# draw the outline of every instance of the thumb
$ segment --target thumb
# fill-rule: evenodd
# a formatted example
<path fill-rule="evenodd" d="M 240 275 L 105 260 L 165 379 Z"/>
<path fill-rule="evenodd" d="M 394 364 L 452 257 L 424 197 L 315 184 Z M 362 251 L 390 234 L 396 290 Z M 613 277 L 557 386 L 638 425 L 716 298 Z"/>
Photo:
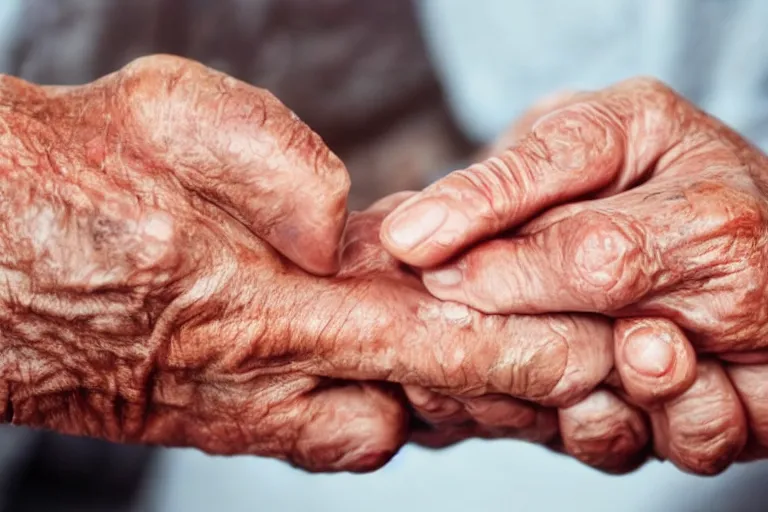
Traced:
<path fill-rule="evenodd" d="M 226 211 L 292 261 L 309 272 L 320 274 L 334 273 L 338 267 L 338 247 L 346 219 L 346 202 L 350 184 L 346 168 L 318 136 L 270 93 L 193 62 L 170 56 L 156 56 L 137 60 L 119 72 L 122 91 L 127 97 L 133 121 L 147 140 L 150 160 L 171 171 L 185 188 Z"/>
<path fill-rule="evenodd" d="M 599 93 L 577 96 L 578 100 L 554 111 L 536 121 L 527 134 L 501 153 L 465 169 L 456 171 L 433 184 L 398 207 L 383 223 L 381 237 L 388 251 L 405 263 L 422 268 L 433 267 L 443 263 L 471 245 L 520 226 L 545 210 L 612 187 L 622 191 L 642 177 L 660 157 L 680 139 L 680 129 L 673 110 L 679 102 L 669 89 L 653 81 L 636 80 L 622 83 Z"/>

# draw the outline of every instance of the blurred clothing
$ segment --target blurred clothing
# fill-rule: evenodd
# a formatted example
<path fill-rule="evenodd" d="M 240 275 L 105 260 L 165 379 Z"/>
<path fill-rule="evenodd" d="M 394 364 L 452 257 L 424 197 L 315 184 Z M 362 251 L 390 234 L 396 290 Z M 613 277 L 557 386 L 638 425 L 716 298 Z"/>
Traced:
<path fill-rule="evenodd" d="M 768 2 L 761 0 L 532 0 L 420 0 L 424 33 L 453 109 L 466 132 L 477 141 L 490 141 L 534 102 L 546 95 L 561 89 L 594 90 L 637 75 L 650 75 L 661 79 L 703 108 L 728 123 L 763 148 L 768 147 L 768 29 Z"/>
<path fill-rule="evenodd" d="M 405 189 L 421 188 L 429 182 L 431 169 L 444 167 L 467 150 L 466 142 L 453 124 L 425 48 L 412 0 L 0 0 L 0 72 L 16 75 L 33 82 L 47 84 L 81 84 L 112 72 L 139 56 L 155 53 L 170 53 L 191 58 L 272 92 L 314 129 L 345 162 L 353 178 L 350 206 L 359 210 L 385 194 Z"/>

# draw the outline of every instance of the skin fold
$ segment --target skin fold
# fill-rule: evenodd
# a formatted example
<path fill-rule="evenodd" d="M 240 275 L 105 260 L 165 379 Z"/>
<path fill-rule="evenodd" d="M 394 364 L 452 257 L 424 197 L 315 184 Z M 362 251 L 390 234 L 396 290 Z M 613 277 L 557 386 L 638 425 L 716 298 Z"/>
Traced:
<path fill-rule="evenodd" d="M 597 92 L 568 93 L 545 101 L 500 141 L 483 162 L 453 173 L 407 201 L 384 220 L 381 236 L 385 248 L 404 262 L 422 270 L 423 283 L 436 297 L 462 303 L 490 314 L 598 313 L 614 319 L 615 371 L 608 380 L 623 399 L 642 408 L 650 417 L 654 452 L 686 470 L 704 474 L 715 474 L 737 460 L 764 457 L 766 443 L 766 358 L 768 255 L 768 204 L 766 200 L 768 157 L 728 127 L 701 111 L 661 83 L 641 77 Z M 592 408 L 609 409 L 615 401 L 590 399 Z M 565 442 L 565 450 L 577 455 L 581 447 Z"/>
<path fill-rule="evenodd" d="M 580 458 L 618 466 L 648 439 L 639 410 L 606 391 L 593 392 L 612 375 L 614 338 L 610 320 L 594 314 L 491 315 L 431 296 L 418 275 L 389 254 L 379 240 L 382 219 L 409 196 L 396 195 L 350 217 L 345 210 L 349 181 L 345 168 L 318 137 L 270 94 L 195 63 L 174 57 L 145 57 L 94 83 L 75 87 L 42 87 L 7 76 L 0 78 L 0 392 L 0 417 L 11 423 L 124 442 L 196 447 L 213 454 L 251 454 L 275 457 L 313 471 L 368 471 L 383 465 L 409 438 L 434 446 L 463 436 L 514 437 L 568 446 L 558 431 L 573 432 L 585 447 Z M 584 399 L 609 404 L 597 430 L 581 427 L 597 409 L 584 406 Z M 413 433 L 408 428 L 414 412 L 424 427 Z M 443 401 L 456 409 L 456 414 L 440 413 Z"/>

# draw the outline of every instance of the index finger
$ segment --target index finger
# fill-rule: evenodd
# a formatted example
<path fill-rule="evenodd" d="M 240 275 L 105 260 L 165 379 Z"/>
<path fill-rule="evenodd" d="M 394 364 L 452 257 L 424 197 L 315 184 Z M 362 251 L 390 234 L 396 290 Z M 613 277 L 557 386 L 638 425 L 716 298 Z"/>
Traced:
<path fill-rule="evenodd" d="M 430 267 L 443 262 L 471 244 L 519 225 L 546 209 L 606 188 L 625 189 L 642 177 L 660 157 L 680 140 L 685 102 L 667 87 L 653 80 L 639 79 L 622 83 L 603 92 L 594 94 L 554 112 L 539 120 L 528 135 L 508 150 L 483 162 L 453 173 L 429 187 L 396 209 L 384 222 L 381 233 L 382 242 L 395 257 L 413 266 Z"/>

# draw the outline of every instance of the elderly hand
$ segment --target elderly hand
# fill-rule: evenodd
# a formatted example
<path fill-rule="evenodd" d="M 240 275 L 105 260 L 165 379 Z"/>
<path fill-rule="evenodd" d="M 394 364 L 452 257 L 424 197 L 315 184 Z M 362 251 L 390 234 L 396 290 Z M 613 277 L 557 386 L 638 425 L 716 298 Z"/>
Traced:
<path fill-rule="evenodd" d="M 489 316 L 433 298 L 414 275 L 406 272 L 381 248 L 377 234 L 387 203 L 350 220 L 339 274 L 332 278 L 314 275 L 334 273 L 345 218 L 346 172 L 320 139 L 269 94 L 186 60 L 152 56 L 92 84 L 73 88 L 44 88 L 8 77 L 0 78 L 0 258 L 0 417 L 9 422 L 122 441 L 197 447 L 215 454 L 267 454 L 313 470 L 370 470 L 384 463 L 406 439 L 407 408 L 393 383 L 468 400 L 491 395 L 501 407 L 514 396 L 553 406 L 575 404 L 605 378 L 612 366 L 610 325 L 594 315 Z M 487 423 L 506 422 L 479 406 L 473 414 Z"/>
<path fill-rule="evenodd" d="M 689 471 L 717 473 L 741 453 L 747 439 L 747 424 L 757 450 L 768 445 L 768 366 L 768 325 L 766 223 L 768 211 L 768 158 L 716 119 L 711 118 L 658 82 L 639 78 L 596 93 L 573 94 L 554 102 L 558 108 L 536 121 L 529 133 L 499 155 L 449 176 L 408 201 L 386 219 L 381 233 L 386 248 L 403 261 L 427 269 L 422 277 L 427 288 L 439 298 L 461 302 L 488 313 L 596 312 L 616 317 L 616 367 L 628 396 L 639 403 L 664 403 L 652 415 L 656 451 Z M 690 366 L 689 342 L 700 355 L 695 383 L 681 395 L 666 394 L 660 402 L 658 390 L 681 365 Z M 447 265 L 438 266 L 473 244 L 506 232 L 506 236 L 480 245 Z M 716 361 L 750 363 L 726 366 Z"/>
<path fill-rule="evenodd" d="M 565 451 L 604 471 L 621 472 L 633 469 L 646 458 L 649 435 L 646 419 L 637 408 L 620 399 L 613 391 L 607 389 L 591 390 L 612 363 L 610 347 L 604 344 L 606 335 L 610 336 L 610 328 L 605 320 L 590 316 L 498 317 L 471 316 L 491 330 L 484 331 L 473 328 L 466 346 L 453 339 L 430 335 L 414 336 L 414 341 L 435 349 L 439 364 L 434 371 L 446 371 L 446 377 L 457 376 L 462 384 L 449 386 L 403 381 L 405 394 L 416 417 L 410 439 L 427 447 L 439 448 L 471 438 L 515 438 L 544 444 Z M 402 300 L 418 306 L 420 326 L 411 325 L 420 331 L 445 317 L 470 327 L 469 311 L 454 303 L 441 303 L 430 297 L 415 274 L 403 266 L 382 247 L 378 235 L 381 222 L 388 213 L 414 193 L 404 192 L 381 200 L 365 212 L 352 214 L 348 225 L 340 278 L 369 276 L 390 289 L 391 297 L 383 302 Z M 489 354 L 497 354 L 492 364 L 505 375 L 503 387 L 478 383 L 477 371 L 489 364 Z M 546 368 L 562 376 L 554 391 L 541 380 Z M 485 339 L 500 325 L 510 331 L 508 345 L 503 336 L 493 335 L 495 339 Z M 591 340 L 585 338 L 591 331 L 596 337 Z M 542 353 L 538 347 L 549 347 Z M 405 316 L 399 321 L 409 323 Z"/>

